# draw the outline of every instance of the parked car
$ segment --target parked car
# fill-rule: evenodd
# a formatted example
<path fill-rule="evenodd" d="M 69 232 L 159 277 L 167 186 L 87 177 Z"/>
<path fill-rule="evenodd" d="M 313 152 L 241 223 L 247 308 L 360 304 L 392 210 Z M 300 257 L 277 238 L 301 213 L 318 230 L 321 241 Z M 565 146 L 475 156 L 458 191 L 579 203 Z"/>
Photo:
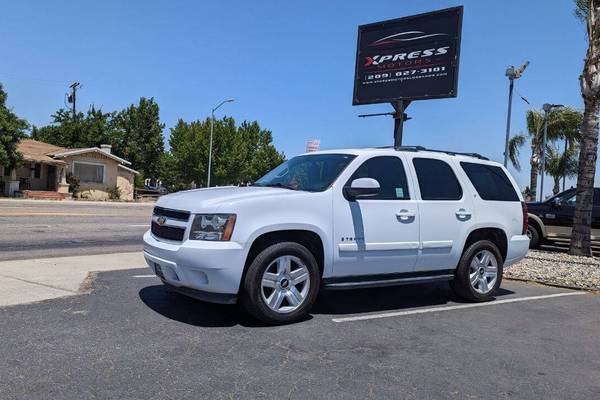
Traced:
<path fill-rule="evenodd" d="M 516 184 L 505 168 L 478 155 L 429 151 L 421 147 L 323 151 L 294 157 L 267 174 L 250 187 L 224 187 L 186 191 L 163 196 L 157 202 L 149 231 L 144 234 L 144 254 L 149 266 L 167 286 L 186 295 L 209 302 L 240 303 L 254 316 L 268 323 L 285 323 L 299 320 L 308 313 L 321 289 L 348 289 L 443 281 L 449 281 L 456 294 L 466 300 L 475 302 L 491 300 L 501 283 L 503 268 L 522 259 L 528 251 L 527 211 Z"/>
<path fill-rule="evenodd" d="M 542 202 L 528 202 L 528 229 L 527 233 L 530 238 L 530 248 L 537 248 L 541 244 L 560 240 L 561 239 L 570 239 L 573 223 L 573 219 L 576 200 L 576 190 L 573 188 L 562 192 Z M 591 239 L 595 241 L 600 240 L 600 188 L 594 188 L 591 235 Z"/>

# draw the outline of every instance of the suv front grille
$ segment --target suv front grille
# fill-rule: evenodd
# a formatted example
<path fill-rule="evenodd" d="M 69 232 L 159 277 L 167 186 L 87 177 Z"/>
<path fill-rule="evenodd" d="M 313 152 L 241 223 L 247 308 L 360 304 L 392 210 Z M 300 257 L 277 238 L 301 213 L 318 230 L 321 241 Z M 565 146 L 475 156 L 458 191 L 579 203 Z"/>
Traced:
<path fill-rule="evenodd" d="M 152 222 L 151 227 L 151 231 L 153 235 L 159 238 L 176 241 L 183 241 L 184 236 L 185 232 L 185 228 L 176 227 L 170 226 L 163 226 L 159 225 L 155 222 Z"/>
<path fill-rule="evenodd" d="M 158 216 L 162 216 L 183 221 L 188 221 L 190 216 L 190 212 L 186 211 L 168 209 L 156 206 L 153 211 L 153 215 Z"/>

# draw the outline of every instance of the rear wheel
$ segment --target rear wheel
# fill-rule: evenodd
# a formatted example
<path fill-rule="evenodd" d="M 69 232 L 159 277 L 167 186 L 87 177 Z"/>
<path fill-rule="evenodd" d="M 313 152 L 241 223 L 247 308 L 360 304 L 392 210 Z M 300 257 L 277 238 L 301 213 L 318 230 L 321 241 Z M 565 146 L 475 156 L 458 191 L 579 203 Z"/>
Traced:
<path fill-rule="evenodd" d="M 493 242 L 486 240 L 481 240 L 472 244 L 464 251 L 455 274 L 455 278 L 451 282 L 451 287 L 458 296 L 468 301 L 477 302 L 488 301 L 492 299 L 494 294 L 501 284 L 503 269 L 503 260 L 500 252 L 498 248 Z"/>
<path fill-rule="evenodd" d="M 282 242 L 268 247 L 264 250 L 253 260 L 246 273 L 241 301 L 243 305 L 250 314 L 263 321 L 272 324 L 280 324 L 294 322 L 303 318 L 309 311 L 318 295 L 320 275 L 317 263 L 311 252 L 302 245 L 292 242 Z"/>

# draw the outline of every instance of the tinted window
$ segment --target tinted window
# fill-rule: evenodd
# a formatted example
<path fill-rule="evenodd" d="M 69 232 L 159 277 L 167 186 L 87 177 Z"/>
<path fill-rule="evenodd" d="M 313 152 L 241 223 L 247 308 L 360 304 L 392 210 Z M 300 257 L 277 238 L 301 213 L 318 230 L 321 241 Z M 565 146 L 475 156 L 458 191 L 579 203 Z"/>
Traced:
<path fill-rule="evenodd" d="M 437 159 L 421 158 L 413 158 L 413 164 L 415 168 L 421 194 L 422 200 L 458 200 L 462 198 L 462 189 L 454 173 L 449 165 L 445 162 Z"/>
<path fill-rule="evenodd" d="M 322 191 L 328 188 L 344 169 L 355 157 L 354 155 L 340 154 L 316 154 L 299 156 L 293 158 L 280 165 L 255 182 L 255 186 L 266 186 L 285 187 L 296 190 L 315 191 Z"/>
<path fill-rule="evenodd" d="M 461 162 L 460 164 L 475 188 L 479 195 L 483 200 L 504 201 L 519 201 L 519 198 L 511 182 L 504 172 L 500 167 L 475 163 Z"/>
<path fill-rule="evenodd" d="M 378 195 L 369 198 L 369 199 L 390 200 L 405 200 L 410 199 L 405 171 L 402 162 L 398 157 L 391 156 L 373 157 L 364 162 L 356 171 L 350 179 L 349 184 L 355 179 L 362 178 L 371 178 L 377 180 L 380 186 L 380 191 Z"/>

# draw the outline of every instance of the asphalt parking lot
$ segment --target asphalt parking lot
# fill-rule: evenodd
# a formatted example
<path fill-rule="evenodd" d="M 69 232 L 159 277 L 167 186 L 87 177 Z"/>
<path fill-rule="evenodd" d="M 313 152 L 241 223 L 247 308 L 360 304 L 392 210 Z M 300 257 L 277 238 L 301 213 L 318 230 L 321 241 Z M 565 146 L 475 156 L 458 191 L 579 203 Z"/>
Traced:
<path fill-rule="evenodd" d="M 323 292 L 310 318 L 294 325 L 271 327 L 259 324 L 234 306 L 213 305 L 192 300 L 166 290 L 145 268 L 101 273 L 93 283 L 93 293 L 37 303 L 0 308 L 0 391 L 2 399 L 117 399 L 344 398 L 379 398 L 430 399 L 501 398 L 537 399 L 544 398 L 586 399 L 600 398 L 600 296 L 535 285 L 505 281 L 497 302 L 475 307 L 455 301 L 445 284 L 339 292 Z"/>

